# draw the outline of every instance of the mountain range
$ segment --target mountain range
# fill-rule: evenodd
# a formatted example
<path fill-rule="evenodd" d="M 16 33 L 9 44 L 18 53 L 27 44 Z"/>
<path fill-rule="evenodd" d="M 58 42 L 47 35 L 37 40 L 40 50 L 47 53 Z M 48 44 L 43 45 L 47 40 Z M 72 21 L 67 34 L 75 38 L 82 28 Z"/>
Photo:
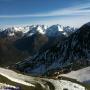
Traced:
<path fill-rule="evenodd" d="M 22 61 L 16 64 L 15 67 L 17 70 L 27 73 L 34 75 L 54 75 L 55 73 L 59 71 L 59 73 L 64 73 L 69 72 L 73 70 L 77 70 L 81 68 L 86 67 L 90 65 L 90 59 L 89 61 L 90 57 L 90 23 L 87 23 L 66 38 L 64 39 L 62 43 L 60 42 L 58 42 L 50 48 L 43 51 L 40 51 L 31 58 L 28 58 L 22 62 Z"/>
<path fill-rule="evenodd" d="M 15 27 L 17 26 L 13 27 L 9 27 L 5 29 L 2 29 L 0 32 L 0 55 L 1 53 L 0 60 L 1 66 L 7 66 L 22 60 L 28 57 L 30 57 L 37 53 L 39 50 L 42 51 L 47 49 L 51 47 L 57 43 L 58 41 L 62 41 L 61 42 L 66 38 L 72 33 L 76 30 L 76 28 L 67 26 L 65 27 L 57 24 L 57 25 L 48 26 L 44 25 L 33 25 L 29 26 Z M 5 61 L 8 61 L 8 63 L 5 63 Z"/>
<path fill-rule="evenodd" d="M 55 37 L 61 34 L 69 36 L 68 35 L 73 32 L 78 28 L 76 28 L 68 26 L 63 26 L 58 24 L 56 25 L 49 26 L 43 25 L 36 25 L 26 26 L 18 27 L 20 26 L 9 27 L 0 31 L 0 37 L 3 36 L 3 37 L 6 36 L 17 36 L 17 33 L 21 32 L 22 34 L 22 36 L 27 36 L 27 37 L 31 36 L 36 33 L 38 32 L 38 33 L 46 35 L 50 37 L 51 35 L 51 37 Z"/>

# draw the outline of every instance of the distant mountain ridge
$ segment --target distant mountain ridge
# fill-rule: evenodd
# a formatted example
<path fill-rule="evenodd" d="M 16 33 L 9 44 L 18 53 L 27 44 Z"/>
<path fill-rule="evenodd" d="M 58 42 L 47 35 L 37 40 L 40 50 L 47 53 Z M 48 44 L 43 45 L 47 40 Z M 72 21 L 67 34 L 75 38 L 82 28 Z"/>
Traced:
<path fill-rule="evenodd" d="M 15 27 L 11 27 L 7 28 L 2 31 L 1 29 L 0 34 L 1 36 L 1 33 L 4 37 L 4 35 L 7 36 L 13 36 L 16 34 L 14 33 L 21 32 L 22 32 L 23 35 L 27 36 L 31 36 L 37 32 L 41 33 L 39 34 L 44 34 L 50 36 L 55 36 L 60 33 L 65 34 L 63 35 L 68 35 L 68 33 L 71 33 L 75 31 L 76 29 L 76 28 L 68 26 L 65 27 L 58 24 L 56 25 L 49 26 L 43 25 L 33 25 L 29 26 Z"/>

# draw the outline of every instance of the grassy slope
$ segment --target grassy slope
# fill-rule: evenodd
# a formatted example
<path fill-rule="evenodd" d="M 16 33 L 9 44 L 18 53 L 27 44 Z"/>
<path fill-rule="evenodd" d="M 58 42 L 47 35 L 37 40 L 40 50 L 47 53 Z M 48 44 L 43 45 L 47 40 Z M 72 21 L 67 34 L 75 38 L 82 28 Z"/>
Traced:
<path fill-rule="evenodd" d="M 15 48 L 13 44 L 13 40 L 10 40 L 6 38 L 1 39 L 3 38 L 0 38 L 0 66 L 4 66 L 5 67 L 9 65 L 13 64 L 24 59 L 28 56 L 28 53 L 24 52 L 22 52 L 16 48 Z"/>
<path fill-rule="evenodd" d="M 18 86 L 22 89 L 20 90 L 43 90 L 39 84 L 37 84 L 35 88 L 33 87 L 27 86 L 13 82 L 8 79 L 5 77 L 0 75 L 0 82 L 3 83 L 10 84 L 11 85 Z"/>

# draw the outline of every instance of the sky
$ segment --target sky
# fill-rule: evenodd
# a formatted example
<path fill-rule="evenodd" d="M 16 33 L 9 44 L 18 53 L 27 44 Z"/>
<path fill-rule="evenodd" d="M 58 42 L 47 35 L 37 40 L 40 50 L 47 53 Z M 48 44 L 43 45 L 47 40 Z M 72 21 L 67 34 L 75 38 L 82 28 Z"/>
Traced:
<path fill-rule="evenodd" d="M 0 25 L 4 25 L 2 26 L 9 25 L 26 25 L 41 24 L 50 25 L 55 24 L 59 24 L 67 26 L 67 25 L 72 26 L 79 27 L 85 23 L 89 22 L 90 20 L 90 0 L 0 0 Z"/>

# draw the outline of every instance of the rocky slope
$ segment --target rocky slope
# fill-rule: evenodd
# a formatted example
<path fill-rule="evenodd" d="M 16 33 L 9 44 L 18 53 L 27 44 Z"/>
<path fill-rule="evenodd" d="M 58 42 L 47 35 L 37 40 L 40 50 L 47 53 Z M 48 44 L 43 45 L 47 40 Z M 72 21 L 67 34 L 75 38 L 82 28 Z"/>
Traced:
<path fill-rule="evenodd" d="M 31 59 L 27 59 L 26 61 L 21 62 L 17 64 L 16 65 L 15 67 L 19 70 L 24 72 L 33 74 L 34 75 L 43 75 L 50 74 L 55 71 L 58 70 L 62 73 L 71 71 L 72 70 L 76 70 L 90 65 L 90 59 L 89 61 L 90 57 L 90 27 L 89 23 L 84 25 L 74 33 L 69 36 L 63 43 L 56 43 L 58 44 L 52 47 L 53 48 L 48 49 L 43 52 L 40 52 Z"/>

